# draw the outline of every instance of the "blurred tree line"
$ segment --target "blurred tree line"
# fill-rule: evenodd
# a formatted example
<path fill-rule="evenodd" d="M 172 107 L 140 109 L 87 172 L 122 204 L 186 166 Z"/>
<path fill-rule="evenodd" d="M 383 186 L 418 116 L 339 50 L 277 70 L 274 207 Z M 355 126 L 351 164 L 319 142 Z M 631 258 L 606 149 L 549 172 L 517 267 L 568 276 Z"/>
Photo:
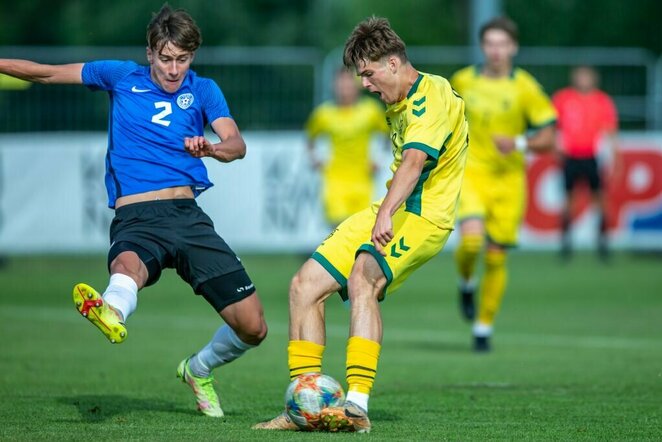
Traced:
<path fill-rule="evenodd" d="M 319 64 L 323 55 L 341 46 L 357 22 L 373 14 L 388 17 L 394 28 L 409 46 L 465 46 L 471 42 L 469 0 L 171 0 L 170 6 L 188 10 L 202 29 L 204 47 L 280 46 L 315 48 L 318 55 L 312 62 Z M 94 58 L 112 58 L 110 46 L 144 47 L 146 26 L 152 14 L 160 9 L 164 0 L 117 0 L 102 2 L 91 0 L 0 0 L 0 54 L 4 46 L 97 46 Z M 519 23 L 522 46 L 625 46 L 645 48 L 657 55 L 662 54 L 662 41 L 658 27 L 662 14 L 662 0 L 501 0 L 504 12 Z M 218 79 L 231 106 L 233 115 L 243 129 L 263 130 L 300 129 L 315 101 L 314 80 L 318 74 L 309 60 L 307 65 L 269 63 L 237 65 L 227 63 L 205 64 L 199 56 L 194 68 L 199 74 Z M 90 94 L 82 87 L 33 85 L 29 89 L 4 86 L 0 81 L 0 132 L 60 130 L 105 130 L 107 118 L 107 97 L 103 94 Z M 629 96 L 644 96 L 647 84 L 643 68 L 619 69 L 601 71 L 608 92 Z M 567 82 L 567 67 L 530 67 L 550 93 Z M 625 127 L 642 128 L 641 112 L 632 113 L 630 108 L 619 108 Z M 416 62 L 418 69 L 447 76 L 460 66 L 427 66 Z M 72 49 L 70 58 L 57 59 L 63 63 L 90 60 Z M 144 53 L 141 49 L 133 60 L 144 64 Z M 11 51 L 14 57 L 22 57 L 20 49 Z"/>
<path fill-rule="evenodd" d="M 463 0 L 171 0 L 171 6 L 188 10 L 201 26 L 206 45 L 243 46 L 311 46 L 326 50 L 341 46 L 354 25 L 361 19 L 372 14 L 387 16 L 396 30 L 409 45 L 464 45 L 469 43 L 468 27 L 469 1 Z M 503 9 L 520 25 L 523 46 L 630 46 L 646 48 L 658 54 L 662 52 L 662 40 L 659 29 L 662 12 L 662 0 L 502 0 Z M 160 0 L 117 0 L 102 2 L 90 0 L 0 0 L 0 45 L 97 45 L 106 46 L 143 45 L 145 41 L 145 27 L 151 15 L 164 3 Z"/>

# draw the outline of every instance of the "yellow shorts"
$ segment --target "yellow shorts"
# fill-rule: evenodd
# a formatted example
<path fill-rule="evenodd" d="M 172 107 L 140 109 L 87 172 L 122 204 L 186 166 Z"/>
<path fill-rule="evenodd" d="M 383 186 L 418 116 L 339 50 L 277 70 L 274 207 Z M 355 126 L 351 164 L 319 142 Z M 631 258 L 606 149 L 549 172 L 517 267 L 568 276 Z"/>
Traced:
<path fill-rule="evenodd" d="M 326 219 L 329 224 L 336 226 L 350 216 L 369 206 L 372 198 L 373 190 L 373 184 L 371 180 L 363 181 L 365 180 L 357 181 L 337 179 L 326 179 L 323 184 L 323 203 Z"/>
<path fill-rule="evenodd" d="M 517 244 L 519 229 L 523 216 L 526 199 L 525 174 L 521 172 L 512 172 L 501 174 L 486 174 L 476 173 L 467 169 L 464 177 L 458 210 L 458 219 L 460 223 L 464 220 L 475 218 L 484 219 L 486 234 L 490 242 L 507 247 L 511 247 Z"/>
<path fill-rule="evenodd" d="M 324 267 L 336 280 L 341 286 L 340 295 L 347 301 L 347 280 L 353 267 L 356 256 L 361 252 L 368 252 L 375 258 L 387 279 L 387 285 L 380 297 L 381 301 L 386 294 L 395 291 L 409 276 L 416 269 L 440 252 L 449 237 L 451 230 L 441 228 L 421 217 L 404 210 L 404 206 L 392 216 L 393 223 L 394 239 L 386 246 L 387 257 L 378 253 L 370 239 L 376 216 L 377 206 L 362 210 L 344 221 L 322 242 L 312 257 Z"/>

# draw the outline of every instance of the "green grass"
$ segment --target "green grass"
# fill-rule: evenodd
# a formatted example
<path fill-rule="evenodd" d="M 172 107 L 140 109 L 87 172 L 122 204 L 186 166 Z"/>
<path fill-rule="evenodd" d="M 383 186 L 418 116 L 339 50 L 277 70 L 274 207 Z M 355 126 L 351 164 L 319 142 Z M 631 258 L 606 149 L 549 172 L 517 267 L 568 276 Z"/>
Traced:
<path fill-rule="evenodd" d="M 138 310 L 129 322 L 129 339 L 115 347 L 76 313 L 70 299 L 72 284 L 83 280 L 102 290 L 107 282 L 104 257 L 15 257 L 0 273 L 0 440 L 82 439 L 120 440 L 353 440 L 357 437 L 376 440 L 662 440 L 662 260 L 618 253 L 610 265 L 602 265 L 590 254 L 581 254 L 570 264 L 560 265 L 554 255 L 514 252 L 510 259 L 510 285 L 497 325 L 493 353 L 481 356 L 470 352 L 470 326 L 459 319 L 451 254 L 445 252 L 417 272 L 397 293 L 382 304 L 385 331 L 382 356 L 370 406 L 373 430 L 370 436 L 296 433 L 266 433 L 251 431 L 250 425 L 280 412 L 287 380 L 287 283 L 302 259 L 294 256 L 248 256 L 242 257 L 261 294 L 270 328 L 268 340 L 241 359 L 215 372 L 227 417 L 220 421 L 196 415 L 191 392 L 174 377 L 177 363 L 206 343 L 221 321 L 214 312 L 169 270 L 158 284 L 140 293 Z M 323 369 L 330 375 L 344 381 L 344 350 L 347 336 L 349 311 L 334 297 L 328 304 L 328 340 Z"/>

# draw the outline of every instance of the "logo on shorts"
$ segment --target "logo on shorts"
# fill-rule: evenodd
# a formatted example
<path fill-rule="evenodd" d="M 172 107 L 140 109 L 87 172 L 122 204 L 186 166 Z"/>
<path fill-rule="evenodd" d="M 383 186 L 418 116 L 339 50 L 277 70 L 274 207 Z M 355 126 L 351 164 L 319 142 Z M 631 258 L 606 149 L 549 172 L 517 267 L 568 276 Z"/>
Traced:
<path fill-rule="evenodd" d="M 177 104 L 182 110 L 186 110 L 187 109 L 192 105 L 194 101 L 194 97 L 193 94 L 189 93 L 185 93 L 177 97 Z"/>
<path fill-rule="evenodd" d="M 254 288 L 254 284 L 250 283 L 252 284 L 246 286 L 240 287 L 239 286 L 236 290 L 237 293 L 242 293 L 250 290 Z"/>
<path fill-rule="evenodd" d="M 391 247 L 391 251 L 390 256 L 396 258 L 398 258 L 402 256 L 402 254 L 410 249 L 410 246 L 405 245 L 405 238 L 401 237 L 398 243 L 394 243 Z M 399 251 L 398 248 L 398 244 L 399 246 Z"/>

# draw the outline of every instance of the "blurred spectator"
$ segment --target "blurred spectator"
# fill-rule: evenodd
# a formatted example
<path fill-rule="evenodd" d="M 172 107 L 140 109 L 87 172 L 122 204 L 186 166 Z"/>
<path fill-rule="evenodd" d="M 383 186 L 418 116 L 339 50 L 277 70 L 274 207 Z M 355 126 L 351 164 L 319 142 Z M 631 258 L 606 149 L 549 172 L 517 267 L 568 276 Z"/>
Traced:
<path fill-rule="evenodd" d="M 604 92 L 598 89 L 599 79 L 598 73 L 590 66 L 578 66 L 571 71 L 571 85 L 554 93 L 553 102 L 559 116 L 557 123 L 559 149 L 562 155 L 563 172 L 566 198 L 562 214 L 562 236 L 561 257 L 568 260 L 572 255 L 571 234 L 571 224 L 577 186 L 582 181 L 588 182 L 593 202 L 599 212 L 599 232 L 597 240 L 597 250 L 602 259 L 608 259 L 606 227 L 606 205 L 603 182 L 598 165 L 597 156 L 601 142 L 605 136 L 612 151 L 612 176 L 618 172 L 620 162 L 617 156 L 617 144 L 618 116 L 613 100 Z"/>

